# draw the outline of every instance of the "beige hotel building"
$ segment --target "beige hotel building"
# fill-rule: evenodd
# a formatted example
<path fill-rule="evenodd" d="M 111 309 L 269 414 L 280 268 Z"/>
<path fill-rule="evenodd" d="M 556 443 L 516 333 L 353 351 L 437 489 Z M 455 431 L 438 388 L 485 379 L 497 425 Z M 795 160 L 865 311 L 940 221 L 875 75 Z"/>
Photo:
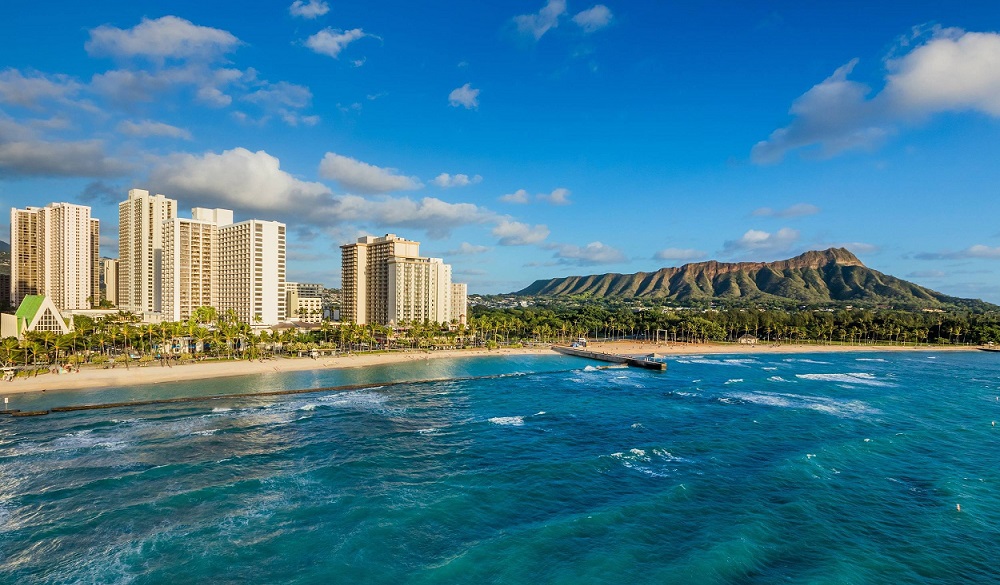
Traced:
<path fill-rule="evenodd" d="M 451 266 L 443 263 L 442 259 L 419 257 L 419 242 L 398 237 L 394 233 L 379 237 L 368 236 L 359 238 L 356 243 L 341 246 L 342 256 L 342 296 L 341 317 L 343 321 L 365 324 L 397 325 L 405 322 L 426 321 L 438 323 L 450 323 L 465 316 L 466 310 L 453 302 L 453 284 L 451 280 Z"/>
<path fill-rule="evenodd" d="M 11 305 L 17 307 L 26 295 L 43 295 L 49 298 L 59 310 L 89 309 L 99 302 L 99 220 L 91 218 L 91 207 L 67 203 L 52 203 L 44 207 L 11 208 L 11 287 L 9 292 Z"/>

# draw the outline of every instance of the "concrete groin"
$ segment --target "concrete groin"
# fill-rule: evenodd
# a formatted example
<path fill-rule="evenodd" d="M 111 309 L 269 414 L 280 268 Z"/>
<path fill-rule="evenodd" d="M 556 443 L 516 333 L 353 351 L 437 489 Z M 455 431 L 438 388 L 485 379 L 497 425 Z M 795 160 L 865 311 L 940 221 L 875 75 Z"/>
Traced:
<path fill-rule="evenodd" d="M 563 354 L 568 355 L 606 362 L 624 364 L 631 366 L 654 370 L 663 371 L 667 369 L 666 363 L 652 360 L 647 358 L 638 358 L 601 352 L 590 351 L 585 349 L 565 346 L 553 345 L 551 349 Z"/>

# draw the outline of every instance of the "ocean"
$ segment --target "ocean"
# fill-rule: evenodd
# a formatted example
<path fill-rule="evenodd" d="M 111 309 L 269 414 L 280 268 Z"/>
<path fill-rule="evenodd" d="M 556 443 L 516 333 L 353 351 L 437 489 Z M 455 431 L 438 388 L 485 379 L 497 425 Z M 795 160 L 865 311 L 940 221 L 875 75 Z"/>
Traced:
<path fill-rule="evenodd" d="M 593 362 L 566 356 L 510 356 L 432 360 L 347 371 L 302 372 L 130 388 L 11 397 L 11 407 L 25 410 L 80 403 L 362 384 L 363 389 L 60 413 L 29 419 L 0 418 L 0 583 L 503 583 L 507 584 L 670 583 L 1000 583 L 1000 420 L 1000 355 L 977 351 L 670 357 L 667 372 L 595 368 Z M 380 386 L 389 382 L 415 379 L 436 381 Z"/>

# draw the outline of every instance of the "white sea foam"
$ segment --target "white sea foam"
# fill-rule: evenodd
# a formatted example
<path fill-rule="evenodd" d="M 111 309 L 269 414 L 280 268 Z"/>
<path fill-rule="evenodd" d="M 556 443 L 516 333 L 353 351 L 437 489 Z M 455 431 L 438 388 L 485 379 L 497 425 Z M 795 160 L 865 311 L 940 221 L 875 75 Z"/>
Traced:
<path fill-rule="evenodd" d="M 821 364 L 830 364 L 830 362 L 814 360 L 806 358 L 787 358 L 782 361 L 792 363 L 798 362 L 796 363 Z"/>
<path fill-rule="evenodd" d="M 507 417 L 494 417 L 487 420 L 494 424 L 502 426 L 522 426 L 524 423 L 524 418 L 521 416 L 511 416 Z"/>
<path fill-rule="evenodd" d="M 598 370 L 597 368 L 591 365 L 588 365 L 584 367 L 582 371 L 589 372 L 599 371 Z"/>
<path fill-rule="evenodd" d="M 431 428 L 418 429 L 416 432 L 420 434 L 431 434 L 435 433 L 439 430 L 436 428 L 431 427 Z"/>
<path fill-rule="evenodd" d="M 784 393 L 762 392 L 732 393 L 732 398 L 750 403 L 781 408 L 806 409 L 812 410 L 843 418 L 857 418 L 881 413 L 882 412 L 861 401 L 853 400 L 845 400 L 819 396 L 812 396 Z"/>
<path fill-rule="evenodd" d="M 201 436 L 208 436 L 213 435 L 220 429 L 203 429 L 205 430 L 194 431 L 190 434 Z"/>
<path fill-rule="evenodd" d="M 666 467 L 665 465 L 683 461 L 665 449 L 653 448 L 651 454 L 646 450 L 632 447 L 627 453 L 621 452 L 612 453 L 609 457 L 619 462 L 624 467 L 652 477 L 667 477 L 671 471 L 676 471 L 675 468 Z"/>
<path fill-rule="evenodd" d="M 779 382 L 779 383 L 783 382 L 787 383 L 792 381 L 784 379 L 780 376 L 772 376 L 767 379 L 767 380 L 773 382 Z"/>
<path fill-rule="evenodd" d="M 707 365 L 735 366 L 736 367 L 749 367 L 748 364 L 757 363 L 753 360 L 743 359 L 712 359 L 702 358 L 700 359 L 689 359 L 685 361 L 678 360 L 678 363 L 687 363 Z"/>
<path fill-rule="evenodd" d="M 762 367 L 762 370 L 769 371 L 774 371 L 778 369 L 777 367 Z"/>
<path fill-rule="evenodd" d="M 878 380 L 874 374 L 863 372 L 851 372 L 847 373 L 811 374 L 797 374 L 796 377 L 804 380 L 823 381 L 872 386 L 880 386 L 885 387 L 894 385 L 890 383 Z"/>
<path fill-rule="evenodd" d="M 885 363 L 887 360 L 880 358 L 856 358 L 855 362 L 856 361 L 867 362 L 880 362 Z"/>
<path fill-rule="evenodd" d="M 544 411 L 540 411 L 534 414 L 536 415 L 533 416 L 539 416 L 544 415 L 547 413 Z"/>
<path fill-rule="evenodd" d="M 299 410 L 304 411 L 314 411 L 317 405 L 313 404 L 309 403 L 311 404 L 307 404 L 300 407 Z"/>
<path fill-rule="evenodd" d="M 226 407 L 214 407 L 212 410 L 213 413 L 220 413 L 229 412 L 233 410 L 232 408 Z"/>
<path fill-rule="evenodd" d="M 738 379 L 731 379 L 727 380 L 724 384 L 726 385 L 740 383 L 744 382 L 744 379 L 740 378 Z"/>

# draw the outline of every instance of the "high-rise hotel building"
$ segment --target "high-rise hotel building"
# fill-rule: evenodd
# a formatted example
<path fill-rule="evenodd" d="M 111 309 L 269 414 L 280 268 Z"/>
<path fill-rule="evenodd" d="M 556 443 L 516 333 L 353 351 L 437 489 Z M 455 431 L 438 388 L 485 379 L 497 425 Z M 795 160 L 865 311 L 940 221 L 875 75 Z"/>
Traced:
<path fill-rule="evenodd" d="M 119 308 L 136 313 L 159 313 L 162 309 L 162 268 L 163 228 L 166 221 L 177 217 L 177 201 L 159 194 L 151 196 L 147 190 L 133 189 L 128 192 L 128 199 L 119 204 Z"/>
<path fill-rule="evenodd" d="M 217 307 L 222 315 L 232 310 L 239 320 L 250 325 L 272 325 L 286 319 L 285 283 L 286 279 L 286 225 L 280 222 L 257 220 L 250 220 L 221 227 L 219 231 L 219 302 Z"/>
<path fill-rule="evenodd" d="M 390 234 L 381 237 L 368 236 L 359 238 L 356 243 L 341 246 L 342 254 L 342 320 L 362 324 L 398 325 L 405 322 L 426 321 L 446 324 L 458 317 L 452 298 L 451 266 L 436 258 L 419 257 L 419 243 Z M 460 315 L 466 314 L 462 307 Z"/>
<path fill-rule="evenodd" d="M 219 307 L 219 276 L 220 272 L 219 235 L 221 227 L 233 224 L 233 214 L 232 210 L 193 208 L 191 218 L 173 218 L 165 221 L 163 228 L 163 271 L 162 312 L 165 321 L 183 321 L 191 318 L 198 307 Z"/>
<path fill-rule="evenodd" d="M 67 203 L 53 203 L 41 208 L 11 209 L 11 271 L 10 302 L 17 307 L 26 295 L 43 295 L 50 298 L 59 310 L 89 309 L 99 302 L 99 220 L 91 218 L 91 207 Z"/>

